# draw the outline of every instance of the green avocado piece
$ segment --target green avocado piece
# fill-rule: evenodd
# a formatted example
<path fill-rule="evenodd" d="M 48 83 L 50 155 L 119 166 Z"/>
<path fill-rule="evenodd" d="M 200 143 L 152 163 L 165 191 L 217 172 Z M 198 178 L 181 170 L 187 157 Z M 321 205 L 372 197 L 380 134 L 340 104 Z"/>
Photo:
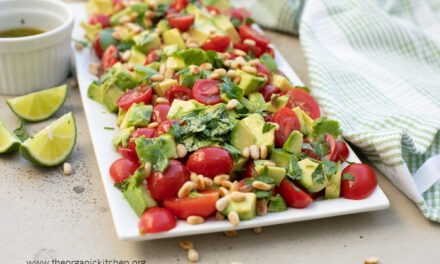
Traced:
<path fill-rule="evenodd" d="M 167 58 L 166 63 L 167 68 L 175 70 L 178 70 L 176 71 L 183 69 L 185 67 L 185 63 L 184 62 L 180 57 L 175 56 L 171 56 Z"/>
<path fill-rule="evenodd" d="M 186 49 L 178 53 L 178 56 L 182 58 L 186 66 L 195 65 L 200 65 L 207 62 L 208 61 L 208 57 L 205 51 L 201 49 L 197 48 L 189 48 L 191 49 Z"/>
<path fill-rule="evenodd" d="M 313 192 L 318 192 L 324 189 L 328 183 L 326 177 L 323 183 L 318 183 L 313 180 L 313 174 L 320 164 L 319 163 L 308 158 L 306 158 L 298 162 L 298 164 L 301 170 L 301 176 L 299 180 L 300 184 L 308 190 L 308 191 Z"/>
<path fill-rule="evenodd" d="M 287 91 L 293 89 L 294 87 L 289 80 L 285 77 L 279 74 L 272 74 L 272 85 L 279 88 L 282 91 Z"/>
<path fill-rule="evenodd" d="M 281 108 L 285 107 L 289 99 L 289 95 L 285 95 L 281 96 L 273 94 L 270 101 L 265 109 L 266 111 L 274 113 L 281 109 Z"/>
<path fill-rule="evenodd" d="M 121 130 L 123 128 L 127 128 L 132 126 L 137 127 L 145 127 L 149 124 L 153 109 L 152 105 L 146 105 L 143 103 L 138 104 L 134 103 L 128 110 L 123 121 L 122 122 L 120 126 Z"/>
<path fill-rule="evenodd" d="M 193 99 L 187 100 L 188 101 L 177 99 L 175 99 L 172 104 L 169 110 L 167 115 L 167 119 L 181 119 L 183 115 L 189 112 L 190 111 L 203 106 L 202 104 L 197 101 Z"/>
<path fill-rule="evenodd" d="M 116 70 L 112 76 L 109 81 L 118 88 L 123 91 L 133 88 L 138 84 L 136 80 L 132 74 L 128 71 L 121 67 L 117 67 Z"/>
<path fill-rule="evenodd" d="M 185 48 L 185 44 L 182 36 L 180 32 L 177 28 L 173 28 L 166 31 L 162 34 L 162 37 L 165 45 L 171 45 L 175 44 L 178 45 L 179 49 L 183 49 Z"/>
<path fill-rule="evenodd" d="M 306 113 L 299 107 L 298 106 L 294 108 L 293 109 L 293 110 L 297 116 L 300 123 L 301 131 L 301 132 L 310 142 L 312 139 L 312 137 L 314 120 Z"/>
<path fill-rule="evenodd" d="M 281 149 L 276 148 L 272 150 L 270 158 L 271 161 L 275 162 L 276 165 L 280 167 L 286 167 L 289 163 L 292 154 L 288 153 Z"/>
<path fill-rule="evenodd" d="M 129 60 L 128 63 L 130 63 L 135 66 L 140 65 L 144 65 L 146 60 L 146 55 L 142 52 L 136 46 L 132 46 L 131 49 L 131 55 Z"/>
<path fill-rule="evenodd" d="M 256 140 L 255 136 L 252 132 L 246 125 L 241 122 L 237 122 L 235 127 L 234 128 L 231 133 L 231 138 L 230 143 L 235 147 L 241 150 L 254 144 L 255 144 Z"/>
<path fill-rule="evenodd" d="M 120 99 L 118 98 L 124 94 L 124 91 L 123 91 L 114 85 L 109 85 L 109 86 L 105 88 L 105 92 L 103 98 L 103 103 L 108 110 L 108 111 L 112 112 L 116 112 L 119 108 L 117 104 L 117 100 Z"/>
<path fill-rule="evenodd" d="M 120 24 L 119 21 L 122 17 L 127 15 L 128 17 L 132 11 L 130 7 L 129 6 L 115 14 L 113 14 L 110 18 L 110 22 L 111 26 L 115 26 Z"/>
<path fill-rule="evenodd" d="M 273 179 L 273 183 L 278 186 L 280 185 L 286 174 L 286 170 L 285 168 L 269 166 L 260 165 L 256 165 L 255 168 L 258 174 L 261 175 L 266 167 L 267 167 L 267 175 Z"/>
<path fill-rule="evenodd" d="M 300 153 L 301 151 L 303 140 L 303 134 L 300 132 L 295 130 L 293 131 L 292 131 L 287 140 L 283 145 L 282 148 L 283 150 L 288 152 L 291 153 Z"/>
<path fill-rule="evenodd" d="M 332 176 L 326 188 L 325 189 L 325 199 L 331 199 L 338 198 L 340 195 L 341 175 L 340 163 L 337 163 L 337 172 L 334 174 Z"/>
<path fill-rule="evenodd" d="M 229 203 L 225 210 L 221 212 L 224 215 L 228 215 L 230 211 L 231 212 L 233 211 L 237 212 L 238 215 L 240 220 L 248 220 L 252 219 L 256 217 L 256 195 L 251 192 L 247 192 L 249 193 L 245 193 L 246 197 L 247 198 L 243 201 L 239 202 L 232 201 L 229 197 Z"/>
<path fill-rule="evenodd" d="M 120 126 L 125 118 L 127 111 L 121 108 L 119 108 L 118 112 L 117 121 L 117 125 Z"/>
<path fill-rule="evenodd" d="M 91 25 L 82 21 L 80 24 L 80 26 L 84 29 L 86 38 L 91 42 L 93 42 L 94 41 L 96 37 L 102 29 L 102 25 L 100 23 L 93 25 Z"/>
<path fill-rule="evenodd" d="M 242 71 L 243 70 L 237 70 L 237 72 L 240 77 L 240 81 L 238 85 L 243 91 L 244 95 L 247 95 L 254 92 L 258 92 L 261 87 L 267 82 L 267 76 L 261 77 Z"/>
<path fill-rule="evenodd" d="M 157 33 L 153 33 L 146 31 L 143 32 L 137 35 L 133 36 L 133 40 L 135 44 L 135 45 L 139 50 L 145 54 L 149 54 L 150 50 L 159 48 L 161 44 L 160 38 L 158 34 Z"/>
<path fill-rule="evenodd" d="M 172 28 L 170 26 L 167 19 L 161 19 L 157 24 L 156 28 L 157 27 L 161 32 L 164 32 Z"/>
<path fill-rule="evenodd" d="M 95 81 L 94 81 L 89 85 L 87 94 L 89 98 L 97 102 L 102 104 L 103 102 L 104 92 L 100 85 Z"/>
<path fill-rule="evenodd" d="M 154 86 L 153 87 L 154 92 L 160 96 L 164 96 L 166 90 L 172 86 L 173 86 L 178 84 L 177 80 L 173 79 L 165 79 L 165 80 L 161 82 Z"/>
<path fill-rule="evenodd" d="M 269 202 L 267 210 L 269 211 L 267 212 L 279 212 L 287 210 L 287 206 L 284 200 L 279 193 L 274 196 L 269 198 Z"/>
<path fill-rule="evenodd" d="M 168 167 L 169 163 L 169 159 L 173 159 L 177 158 L 176 145 L 174 138 L 170 135 L 164 134 L 156 138 L 150 138 L 140 137 L 135 140 L 136 146 L 136 151 L 142 164 L 145 165 L 147 162 L 151 164 L 153 171 L 157 171 L 161 172 L 165 171 Z"/>
<path fill-rule="evenodd" d="M 256 143 L 254 143 L 260 147 L 263 145 L 266 145 L 269 151 L 272 150 L 274 143 L 274 137 L 275 128 L 272 128 L 267 131 L 263 133 L 263 128 L 265 123 L 264 119 L 260 114 L 256 113 L 254 113 L 239 121 L 248 128 L 256 138 Z"/>
<path fill-rule="evenodd" d="M 224 15 L 218 15 L 213 18 L 214 22 L 218 28 L 225 32 L 225 34 L 230 36 L 232 42 L 239 43 L 241 40 L 240 36 L 228 17 Z M 215 1 L 213 2 L 220 3 L 225 1 Z"/>
<path fill-rule="evenodd" d="M 120 130 L 118 132 L 112 139 L 112 143 L 115 148 L 116 148 L 120 145 L 122 145 L 124 147 L 126 147 L 131 134 L 136 129 L 133 127 L 128 127 Z"/>
<path fill-rule="evenodd" d="M 248 160 L 248 159 L 241 157 L 236 161 L 235 161 L 232 169 L 230 170 L 233 172 L 237 172 L 242 171 L 243 167 L 246 163 Z"/>
<path fill-rule="evenodd" d="M 124 197 L 138 216 L 140 217 L 146 209 L 157 206 L 156 202 L 152 197 L 149 191 L 147 190 L 145 185 L 141 184 L 142 185 L 137 185 L 129 186 L 124 192 L 123 190 L 123 195 Z"/>

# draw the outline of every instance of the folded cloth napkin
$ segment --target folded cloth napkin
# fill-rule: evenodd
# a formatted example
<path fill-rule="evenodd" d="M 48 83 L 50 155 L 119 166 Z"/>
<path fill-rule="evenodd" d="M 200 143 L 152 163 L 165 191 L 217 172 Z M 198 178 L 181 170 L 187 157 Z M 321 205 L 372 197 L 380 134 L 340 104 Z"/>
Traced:
<path fill-rule="evenodd" d="M 349 0 L 309 0 L 305 2 L 291 0 L 261 0 L 253 3 L 250 7 L 256 21 L 270 28 L 297 34 L 298 24 L 300 39 L 308 63 L 312 89 L 312 93 L 320 103 L 324 112 L 341 123 L 344 138 L 361 149 L 368 159 L 420 208 L 421 212 L 429 219 L 440 223 L 440 0 L 371 0 L 367 1 Z"/>

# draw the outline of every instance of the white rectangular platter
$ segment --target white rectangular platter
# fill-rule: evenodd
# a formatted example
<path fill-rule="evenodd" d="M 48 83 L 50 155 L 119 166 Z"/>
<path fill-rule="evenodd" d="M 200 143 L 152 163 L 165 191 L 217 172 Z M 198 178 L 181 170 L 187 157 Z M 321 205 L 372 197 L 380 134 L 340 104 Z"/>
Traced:
<path fill-rule="evenodd" d="M 200 225 L 190 225 L 183 221 L 178 221 L 176 228 L 166 232 L 141 236 L 138 231 L 138 223 L 139 219 L 129 205 L 124 199 L 122 193 L 114 186 L 109 174 L 109 168 L 113 161 L 121 157 L 111 145 L 111 140 L 117 132 L 116 115 L 108 112 L 103 106 L 87 97 L 87 91 L 89 84 L 97 78 L 89 73 L 89 64 L 98 61 L 89 48 L 80 51 L 74 50 L 76 72 L 79 84 L 81 97 L 100 173 L 113 218 L 116 231 L 119 238 L 123 240 L 149 240 L 224 231 L 236 229 L 242 229 L 295 222 L 377 210 L 384 209 L 389 206 L 389 200 L 378 186 L 371 196 L 362 200 L 349 200 L 341 198 L 332 200 L 325 200 L 313 202 L 310 206 L 304 209 L 296 209 L 290 208 L 286 211 L 277 213 L 270 213 L 265 216 L 241 222 L 238 228 L 233 228 L 228 221 L 216 221 L 211 219 Z M 83 39 L 84 32 L 79 26 L 80 21 L 87 21 L 83 3 L 70 5 L 76 15 L 75 28 L 73 34 L 73 39 Z M 303 85 L 298 77 L 293 71 L 279 52 L 275 50 L 276 60 L 280 68 L 295 85 Z M 359 162 L 358 157 L 350 150 L 349 161 Z M 112 126 L 114 130 L 104 129 Z"/>

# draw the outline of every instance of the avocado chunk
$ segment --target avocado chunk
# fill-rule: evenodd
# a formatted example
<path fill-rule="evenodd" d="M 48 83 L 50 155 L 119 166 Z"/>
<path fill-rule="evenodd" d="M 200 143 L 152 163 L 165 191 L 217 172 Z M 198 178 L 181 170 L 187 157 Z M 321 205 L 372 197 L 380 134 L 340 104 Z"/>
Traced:
<path fill-rule="evenodd" d="M 233 211 L 237 212 L 238 215 L 240 220 L 248 220 L 252 219 L 256 217 L 256 195 L 251 192 L 247 192 L 249 193 L 245 193 L 246 197 L 247 198 L 243 201 L 239 202 L 232 201 L 229 197 L 229 203 L 228 205 L 222 213 L 223 215 L 227 215 L 231 212 Z"/>
<path fill-rule="evenodd" d="M 124 9 L 114 14 L 110 17 L 110 22 L 111 26 L 115 26 L 120 24 L 119 22 L 121 18 L 125 16 L 129 16 L 132 11 L 130 7 L 129 6 Z"/>
<path fill-rule="evenodd" d="M 274 136 L 275 128 L 271 128 L 267 131 L 263 132 L 263 130 L 265 123 L 264 119 L 260 114 L 254 113 L 239 121 L 248 128 L 252 133 L 255 136 L 256 140 L 255 144 L 260 147 L 265 144 L 270 151 L 273 147 L 274 141 Z"/>
<path fill-rule="evenodd" d="M 89 85 L 87 94 L 89 98 L 97 102 L 102 104 L 103 103 L 103 99 L 104 93 L 102 88 L 101 90 L 101 86 L 95 81 L 94 81 Z"/>
<path fill-rule="evenodd" d="M 146 60 L 146 55 L 139 50 L 136 46 L 132 46 L 131 51 L 131 55 L 129 60 L 128 63 L 132 63 L 131 64 L 136 66 L 137 65 L 144 65 Z"/>
<path fill-rule="evenodd" d="M 265 169 L 266 166 L 267 170 L 267 175 L 273 179 L 273 183 L 278 186 L 280 185 L 286 174 L 286 170 L 285 168 L 269 166 L 260 165 L 256 165 L 255 168 L 258 174 L 261 175 Z"/>
<path fill-rule="evenodd" d="M 131 135 L 135 128 L 133 127 L 127 127 L 129 128 L 124 128 L 118 131 L 118 132 L 112 139 L 112 143 L 115 148 L 116 148 L 120 145 L 122 145 L 124 147 L 126 147 L 129 139 Z"/>
<path fill-rule="evenodd" d="M 116 112 L 118 110 L 117 99 L 125 93 L 120 89 L 118 88 L 114 85 L 110 85 L 107 89 L 106 87 L 103 98 L 103 103 L 108 110 L 108 111 L 112 112 Z"/>
<path fill-rule="evenodd" d="M 193 99 L 187 100 L 188 101 L 177 99 L 175 99 L 172 104 L 169 110 L 167 115 L 167 119 L 181 119 L 183 115 L 195 109 L 203 106 L 202 104 L 197 101 Z"/>
<path fill-rule="evenodd" d="M 327 180 L 325 176 L 322 183 L 317 183 L 313 177 L 313 174 L 320 164 L 320 163 L 314 161 L 309 158 L 306 158 L 298 162 L 298 164 L 301 170 L 301 176 L 299 180 L 300 184 L 308 190 L 308 191 L 313 192 L 318 192 L 322 190 L 326 187 L 327 183 Z"/>
<path fill-rule="evenodd" d="M 165 45 L 170 45 L 174 44 L 178 45 L 179 49 L 183 49 L 185 48 L 185 44 L 181 34 L 179 30 L 177 28 L 173 28 L 164 32 L 162 35 L 163 39 Z"/>
<path fill-rule="evenodd" d="M 84 29 L 85 33 L 85 37 L 91 42 L 95 40 L 96 36 L 102 31 L 102 25 L 100 24 L 91 25 L 82 21 L 80 24 L 80 26 Z"/>
<path fill-rule="evenodd" d="M 286 203 L 279 193 L 274 196 L 269 198 L 269 202 L 267 210 L 269 211 L 267 212 L 279 212 L 287 210 L 287 206 Z"/>
<path fill-rule="evenodd" d="M 160 96 L 164 96 L 166 90 L 172 86 L 176 85 L 178 84 L 177 80 L 173 79 L 165 79 L 165 80 L 159 83 L 153 87 L 154 92 Z"/>
<path fill-rule="evenodd" d="M 303 140 L 303 134 L 300 132 L 295 130 L 293 131 L 292 131 L 287 140 L 282 147 L 283 150 L 288 152 L 291 153 L 300 153 L 301 151 Z"/>
<path fill-rule="evenodd" d="M 135 140 L 136 146 L 136 151 L 142 164 L 145 165 L 148 161 L 152 166 L 153 171 L 157 171 L 161 172 L 165 171 L 168 167 L 169 163 L 169 159 L 173 159 L 177 158 L 176 145 L 174 138 L 171 135 L 165 134 L 155 138 L 150 138 L 140 137 Z"/>
<path fill-rule="evenodd" d="M 247 95 L 254 92 L 258 92 L 261 87 L 267 82 L 267 76 L 261 77 L 242 71 L 243 70 L 237 70 L 237 72 L 240 77 L 240 81 L 238 85 L 243 91 L 244 95 Z"/>
<path fill-rule="evenodd" d="M 302 134 L 307 137 L 307 138 L 310 142 L 312 138 L 311 136 L 313 132 L 313 128 L 314 120 L 306 113 L 299 107 L 298 106 L 294 108 L 293 109 L 293 110 L 297 116 L 298 119 L 300 124 L 301 129 L 300 129 Z"/>
<path fill-rule="evenodd" d="M 281 149 L 276 148 L 272 150 L 270 158 L 271 161 L 275 162 L 275 164 L 279 167 L 286 167 L 289 163 L 290 159 L 292 156 L 293 155 Z"/>
<path fill-rule="evenodd" d="M 170 29 L 171 29 L 171 28 L 167 20 L 166 19 L 162 19 L 158 22 L 156 27 L 162 32 L 164 32 Z"/>
<path fill-rule="evenodd" d="M 120 126 L 125 118 L 127 111 L 127 110 L 122 109 L 124 108 L 119 107 L 117 119 L 117 125 Z"/>
<path fill-rule="evenodd" d="M 153 49 L 156 49 L 160 47 L 161 43 L 160 39 L 158 34 L 145 31 L 133 37 L 133 42 L 134 40 L 135 45 L 142 53 L 147 54 Z"/>
<path fill-rule="evenodd" d="M 236 161 L 235 161 L 232 169 L 230 170 L 233 172 L 238 172 L 242 171 L 242 170 L 244 166 L 248 160 L 248 159 L 241 157 Z"/>
<path fill-rule="evenodd" d="M 153 109 L 152 105 L 146 105 L 143 103 L 138 104 L 134 103 L 128 110 L 123 121 L 122 122 L 120 126 L 120 128 L 127 128 L 132 126 L 137 127 L 145 127 L 149 124 Z"/>
<path fill-rule="evenodd" d="M 184 68 L 185 66 L 185 65 L 184 61 L 180 58 L 176 56 L 171 56 L 167 58 L 166 63 L 167 68 L 175 70 L 180 70 Z"/>
<path fill-rule="evenodd" d="M 340 163 L 338 161 L 337 166 L 337 171 L 336 173 L 332 175 L 326 188 L 325 189 L 325 199 L 331 199 L 338 198 L 340 195 L 341 175 Z"/>
<path fill-rule="evenodd" d="M 272 85 L 279 88 L 282 91 L 287 91 L 293 89 L 294 87 L 287 78 L 279 74 L 272 74 Z"/>
<path fill-rule="evenodd" d="M 178 53 L 178 56 L 182 58 L 186 66 L 195 65 L 200 65 L 208 61 L 208 57 L 205 51 L 201 49 L 197 48 L 191 48 L 182 51 Z"/>
<path fill-rule="evenodd" d="M 237 122 L 235 127 L 234 128 L 231 133 L 231 141 L 230 141 L 233 146 L 241 150 L 252 145 L 256 143 L 256 138 L 255 136 L 249 128 L 241 122 Z"/>
<path fill-rule="evenodd" d="M 287 95 L 280 96 L 276 94 L 273 94 L 270 101 L 265 109 L 266 111 L 274 113 L 286 106 L 289 99 L 289 96 Z"/>
<path fill-rule="evenodd" d="M 214 17 L 214 21 L 217 27 L 223 31 L 225 32 L 225 34 L 230 36 L 232 42 L 238 43 L 242 40 L 241 39 L 238 33 L 228 17 L 224 15 L 218 15 Z M 214 1 L 217 2 L 223 2 L 221 1 Z"/>
<path fill-rule="evenodd" d="M 102 14 L 109 15 L 113 13 L 113 1 L 109 0 L 91 0 L 88 6 L 86 7 L 89 8 L 89 7 L 91 8 L 86 10 L 93 10 L 93 13 L 98 14 Z"/>

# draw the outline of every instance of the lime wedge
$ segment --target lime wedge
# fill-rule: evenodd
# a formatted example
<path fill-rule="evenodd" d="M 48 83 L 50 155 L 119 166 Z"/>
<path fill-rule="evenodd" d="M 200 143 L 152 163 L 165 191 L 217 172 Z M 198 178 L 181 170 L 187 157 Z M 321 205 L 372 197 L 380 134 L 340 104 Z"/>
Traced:
<path fill-rule="evenodd" d="M 47 119 L 53 115 L 63 104 L 67 96 L 67 85 L 62 85 L 60 86 L 43 90 L 18 97 L 12 98 L 6 101 L 8 105 L 15 114 L 24 120 L 33 122 L 40 121 Z"/>
<path fill-rule="evenodd" d="M 4 123 L 0 120 L 0 154 L 13 152 L 14 151 L 18 149 L 21 143 L 19 139 L 10 131 Z"/>
<path fill-rule="evenodd" d="M 23 142 L 20 148 L 20 152 L 23 157 L 36 164 L 49 167 L 59 165 L 68 158 L 74 147 L 76 142 L 76 126 L 74 117 L 71 111 L 53 122 L 33 136 L 28 138 L 25 142 Z"/>

